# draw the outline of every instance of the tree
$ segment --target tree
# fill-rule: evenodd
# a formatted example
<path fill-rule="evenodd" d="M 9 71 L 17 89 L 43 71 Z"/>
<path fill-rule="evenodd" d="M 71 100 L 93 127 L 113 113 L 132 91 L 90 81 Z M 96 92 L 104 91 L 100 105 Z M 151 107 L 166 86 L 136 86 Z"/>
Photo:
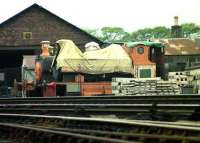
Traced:
<path fill-rule="evenodd" d="M 123 28 L 117 27 L 104 27 L 100 29 L 86 29 L 87 32 L 92 35 L 100 39 L 105 42 L 114 42 L 129 41 L 130 37 L 130 35 L 127 31 L 126 33 Z"/>
<path fill-rule="evenodd" d="M 195 33 L 200 32 L 200 26 L 193 23 L 186 23 L 181 25 L 182 27 L 182 31 L 184 35 L 184 37 L 187 37 L 191 34 Z"/>
<path fill-rule="evenodd" d="M 160 39 L 165 38 L 169 38 L 171 35 L 170 29 L 163 26 L 159 26 L 152 29 L 152 35 L 155 36 L 153 37 L 158 39 L 159 38 Z"/>
<path fill-rule="evenodd" d="M 128 35 L 127 32 L 125 32 L 123 28 L 117 27 L 103 27 L 101 30 L 101 34 L 100 39 L 106 42 L 118 42 L 122 40 L 123 38 L 124 37 Z"/>
<path fill-rule="evenodd" d="M 157 26 L 159 27 L 149 28 L 140 29 L 132 33 L 131 36 L 134 42 L 135 41 L 144 41 L 156 38 L 169 38 L 170 36 L 170 29 L 163 26 Z"/>
<path fill-rule="evenodd" d="M 163 26 L 158 26 L 153 28 L 148 28 L 140 29 L 131 33 L 126 32 L 123 28 L 117 27 L 104 27 L 100 29 L 87 30 L 87 32 L 94 36 L 95 36 L 103 41 L 108 42 L 118 42 L 137 41 L 143 41 L 150 40 L 155 38 L 158 39 L 167 38 L 171 38 L 171 29 Z M 185 37 L 188 37 L 190 34 L 200 32 L 200 26 L 197 25 L 193 23 L 187 23 L 180 25 L 182 26 L 182 30 Z"/>
<path fill-rule="evenodd" d="M 132 41 L 131 34 L 127 32 L 125 32 L 123 38 L 122 36 L 121 42 L 125 42 Z"/>
<path fill-rule="evenodd" d="M 85 29 L 85 31 L 93 36 L 97 37 L 98 39 L 99 37 L 99 29 Z"/>
<path fill-rule="evenodd" d="M 143 28 L 145 29 L 140 29 L 132 33 L 131 36 L 133 41 L 144 41 L 150 39 L 152 34 L 152 29 L 150 28 Z"/>

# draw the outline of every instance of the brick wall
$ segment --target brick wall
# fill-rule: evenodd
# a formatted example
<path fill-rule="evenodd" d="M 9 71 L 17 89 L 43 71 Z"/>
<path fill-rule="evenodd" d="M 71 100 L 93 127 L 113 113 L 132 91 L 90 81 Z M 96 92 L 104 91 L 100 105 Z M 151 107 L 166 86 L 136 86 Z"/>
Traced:
<path fill-rule="evenodd" d="M 0 46 L 10 46 L 31 45 L 37 45 L 43 40 L 48 40 L 52 42 L 54 42 L 60 39 L 70 39 L 74 41 L 77 45 L 83 45 L 88 42 L 93 41 L 99 42 L 98 40 L 94 38 L 77 28 L 72 25 L 49 12 L 37 5 L 31 7 L 14 17 L 0 25 Z M 32 39 L 23 39 L 23 32 L 32 32 Z"/>

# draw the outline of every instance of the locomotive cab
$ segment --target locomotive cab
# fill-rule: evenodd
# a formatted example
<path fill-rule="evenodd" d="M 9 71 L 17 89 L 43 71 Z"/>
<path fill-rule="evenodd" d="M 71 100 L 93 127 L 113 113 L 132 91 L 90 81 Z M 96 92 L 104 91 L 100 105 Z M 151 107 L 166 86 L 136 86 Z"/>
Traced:
<path fill-rule="evenodd" d="M 132 60 L 134 67 L 134 74 L 136 78 L 152 78 L 159 77 L 163 78 L 164 76 L 164 74 L 162 73 L 164 65 L 164 45 L 160 44 L 162 43 L 148 42 L 130 42 L 126 44 L 126 47 L 128 47 L 129 54 L 132 59 Z"/>

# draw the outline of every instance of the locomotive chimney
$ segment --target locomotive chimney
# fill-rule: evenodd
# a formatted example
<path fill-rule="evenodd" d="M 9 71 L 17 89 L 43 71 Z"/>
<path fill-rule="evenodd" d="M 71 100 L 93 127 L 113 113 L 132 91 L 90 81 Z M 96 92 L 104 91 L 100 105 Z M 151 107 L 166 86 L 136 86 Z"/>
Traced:
<path fill-rule="evenodd" d="M 50 41 L 42 41 L 41 43 L 41 47 L 42 51 L 41 56 L 49 56 L 50 54 L 49 53 Z"/>

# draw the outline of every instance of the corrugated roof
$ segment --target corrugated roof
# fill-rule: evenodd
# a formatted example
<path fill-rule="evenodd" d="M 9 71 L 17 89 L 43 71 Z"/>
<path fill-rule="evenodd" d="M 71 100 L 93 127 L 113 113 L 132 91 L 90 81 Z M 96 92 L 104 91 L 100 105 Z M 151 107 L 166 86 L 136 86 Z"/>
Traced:
<path fill-rule="evenodd" d="M 167 39 L 155 40 L 158 41 L 164 44 L 165 46 L 165 55 L 195 55 L 200 54 L 200 47 L 195 40 L 194 40 L 187 38 L 176 38 L 172 39 Z"/>

